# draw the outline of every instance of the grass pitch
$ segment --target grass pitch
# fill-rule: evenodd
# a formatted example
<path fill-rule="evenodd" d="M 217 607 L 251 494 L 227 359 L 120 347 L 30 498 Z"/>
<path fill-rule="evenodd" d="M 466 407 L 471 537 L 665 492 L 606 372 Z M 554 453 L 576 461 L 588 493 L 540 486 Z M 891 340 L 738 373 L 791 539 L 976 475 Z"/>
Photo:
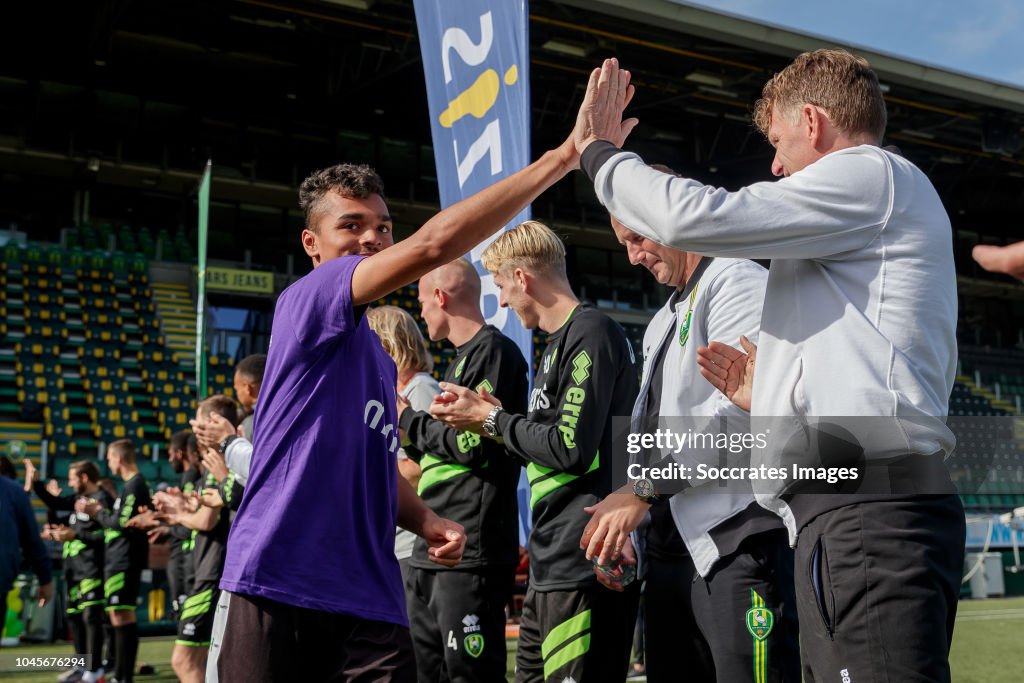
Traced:
<path fill-rule="evenodd" d="M 952 680 L 956 683 L 999 683 L 1020 680 L 1024 662 L 1024 651 L 1021 647 L 1021 634 L 1024 630 L 1024 597 L 960 602 L 951 655 Z M 27 645 L 0 650 L 0 680 L 22 683 L 54 683 L 57 671 L 18 671 L 13 669 L 13 657 L 66 655 L 70 653 L 68 644 Z M 158 671 L 155 676 L 136 676 L 137 683 L 172 683 L 177 680 L 170 666 L 170 657 L 174 638 L 144 638 L 140 645 L 139 661 L 152 665 Z M 516 640 L 509 640 L 509 679 L 511 682 Z"/>

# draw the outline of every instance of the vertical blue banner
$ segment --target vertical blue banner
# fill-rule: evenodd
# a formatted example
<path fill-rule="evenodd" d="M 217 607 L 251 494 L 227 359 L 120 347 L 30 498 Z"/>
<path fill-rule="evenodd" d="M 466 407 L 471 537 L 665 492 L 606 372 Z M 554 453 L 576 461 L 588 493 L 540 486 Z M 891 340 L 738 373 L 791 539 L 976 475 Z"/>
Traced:
<path fill-rule="evenodd" d="M 442 207 L 447 207 L 524 168 L 530 163 L 530 135 L 528 17 L 526 0 L 415 0 L 415 10 L 424 66 L 436 167 Z M 489 273 L 480 265 L 480 256 L 493 238 L 474 248 L 469 256 L 482 278 L 481 306 L 486 320 L 517 343 L 532 367 L 532 332 L 524 329 L 512 311 L 498 306 L 498 292 Z M 521 531 L 529 528 L 529 495 L 520 484 Z M 505 230 L 530 218 L 529 207 L 505 226 Z"/>

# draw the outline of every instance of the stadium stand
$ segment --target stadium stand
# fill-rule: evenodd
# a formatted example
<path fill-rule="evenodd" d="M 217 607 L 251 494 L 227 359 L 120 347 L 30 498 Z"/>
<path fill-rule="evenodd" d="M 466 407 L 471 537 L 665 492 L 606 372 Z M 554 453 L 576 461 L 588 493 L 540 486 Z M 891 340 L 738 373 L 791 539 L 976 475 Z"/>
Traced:
<path fill-rule="evenodd" d="M 64 232 L 68 247 L 33 242 L 22 248 L 11 242 L 4 247 L 0 275 L 0 310 L 4 316 L 0 363 L 0 440 L 26 442 L 29 454 L 37 456 L 44 440 L 51 460 L 48 476 L 64 477 L 70 459 L 96 456 L 102 443 L 127 436 L 141 445 L 144 473 L 149 480 L 162 480 L 165 475 L 151 457 L 163 446 L 172 431 L 183 428 L 191 415 L 195 308 L 187 289 L 161 284 L 156 295 L 149 282 L 146 231 L 140 230 L 136 238 L 123 226 L 117 238 L 111 225 L 105 224 L 96 229 L 87 225 Z M 223 354 L 210 357 L 209 391 L 230 391 L 232 359 Z M 100 245 L 137 247 L 143 252 L 103 251 Z M 156 302 L 167 302 L 159 314 Z M 160 244 L 171 238 L 161 234 Z M 190 322 L 193 337 L 187 340 Z"/>
<path fill-rule="evenodd" d="M 155 243 L 145 227 L 135 231 L 123 224 L 117 231 L 107 222 L 96 228 L 89 225 L 64 231 L 65 249 L 52 244 L 6 245 L 0 275 L 3 342 L 0 346 L 0 420 L 10 420 L 31 452 L 38 453 L 45 438 L 52 461 L 49 476 L 65 476 L 68 459 L 96 454 L 101 443 L 128 436 L 141 444 L 148 479 L 158 480 L 167 475 L 149 459 L 174 430 L 185 428 L 193 409 L 194 346 L 196 311 L 189 288 L 179 283 L 149 282 L 147 252 L 187 258 L 192 255 L 181 232 L 172 237 L 162 230 Z M 1024 360 L 1018 352 L 966 346 L 950 403 L 951 417 L 992 417 L 1019 414 L 1019 401 L 1024 392 Z M 985 465 L 986 481 L 964 478 L 964 502 L 970 513 L 997 512 L 1024 505 L 1024 472 L 1019 441 L 968 430 L 957 452 Z M 224 353 L 209 356 L 208 390 L 231 393 L 233 359 Z M 416 313 L 419 309 L 415 284 L 379 301 Z M 437 377 L 442 376 L 455 351 L 445 342 L 430 342 Z M 636 352 L 641 350 L 644 324 L 622 321 Z M 534 363 L 538 362 L 545 335 L 534 333 Z M 113 253 L 102 250 L 101 245 L 118 247 Z M 0 434 L 0 439 L 11 440 L 16 436 Z M 603 292 L 615 300 L 618 293 Z"/>

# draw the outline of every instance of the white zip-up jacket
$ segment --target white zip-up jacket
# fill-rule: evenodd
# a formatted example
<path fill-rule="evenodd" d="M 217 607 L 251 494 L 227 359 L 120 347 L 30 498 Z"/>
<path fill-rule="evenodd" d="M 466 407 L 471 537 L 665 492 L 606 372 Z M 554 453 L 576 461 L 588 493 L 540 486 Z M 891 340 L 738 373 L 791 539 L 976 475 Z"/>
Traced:
<path fill-rule="evenodd" d="M 909 454 L 951 453 L 954 436 L 937 417 L 947 415 L 956 362 L 957 297 L 950 222 L 937 193 L 923 172 L 907 160 L 875 146 L 863 145 L 832 152 L 791 176 L 730 192 L 652 170 L 634 154 L 619 151 L 609 143 L 597 142 L 588 147 L 583 164 L 594 180 L 597 196 L 612 214 L 644 236 L 666 246 L 710 256 L 771 259 L 753 390 L 752 416 L 806 418 L 841 416 L 873 416 L 891 418 L 890 428 L 869 438 L 865 458 L 890 461 Z M 804 520 L 794 519 L 795 498 L 787 504 L 774 491 L 757 498 L 785 519 L 793 543 Z M 753 449 L 751 465 L 780 463 L 781 443 L 773 438 L 766 449 Z"/>
<path fill-rule="evenodd" d="M 673 297 L 654 316 L 645 332 L 643 343 L 644 365 L 642 387 L 634 414 L 643 409 L 658 352 L 666 344 L 660 406 L 661 417 L 712 417 L 716 429 L 721 417 L 727 418 L 729 431 L 740 433 L 749 431 L 749 414 L 739 408 L 700 375 L 696 349 L 714 339 L 738 345 L 741 334 L 757 343 L 767 277 L 765 269 L 750 260 L 722 258 L 712 260 L 698 280 L 691 312 L 689 296 Z M 689 488 L 672 496 L 669 503 L 675 524 L 700 575 L 705 577 L 721 555 L 710 532 L 720 524 L 747 509 L 755 500 L 749 485 L 732 487 L 729 492 L 708 493 L 699 488 Z M 678 460 L 692 467 L 704 453 L 683 454 Z M 688 312 L 690 321 L 686 345 L 680 342 Z M 699 487 L 704 481 L 690 480 L 694 486 Z M 665 425 L 673 426 L 670 418 Z"/>

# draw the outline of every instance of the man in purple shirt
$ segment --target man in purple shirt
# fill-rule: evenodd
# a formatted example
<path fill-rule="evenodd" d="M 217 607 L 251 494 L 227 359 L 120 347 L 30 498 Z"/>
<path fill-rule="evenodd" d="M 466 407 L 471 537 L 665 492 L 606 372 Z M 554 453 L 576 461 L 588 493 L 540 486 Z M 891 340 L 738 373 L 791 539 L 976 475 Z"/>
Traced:
<path fill-rule="evenodd" d="M 300 188 L 300 202 L 307 219 L 301 242 L 315 269 L 282 292 L 276 306 L 266 370 L 255 415 L 253 457 L 244 496 L 230 534 L 221 589 L 231 593 L 222 634 L 214 633 L 219 681 L 350 680 L 372 671 L 375 680 L 414 681 L 415 673 L 399 567 L 393 552 L 395 523 L 425 538 L 430 559 L 446 567 L 459 563 L 465 541 L 462 526 L 434 514 L 397 475 L 396 369 L 362 315 L 368 304 L 461 255 L 512 219 L 524 206 L 579 164 L 571 139 L 522 171 L 439 213 L 408 239 L 393 247 L 392 226 L 379 176 L 366 166 L 340 165 L 312 174 Z"/>

